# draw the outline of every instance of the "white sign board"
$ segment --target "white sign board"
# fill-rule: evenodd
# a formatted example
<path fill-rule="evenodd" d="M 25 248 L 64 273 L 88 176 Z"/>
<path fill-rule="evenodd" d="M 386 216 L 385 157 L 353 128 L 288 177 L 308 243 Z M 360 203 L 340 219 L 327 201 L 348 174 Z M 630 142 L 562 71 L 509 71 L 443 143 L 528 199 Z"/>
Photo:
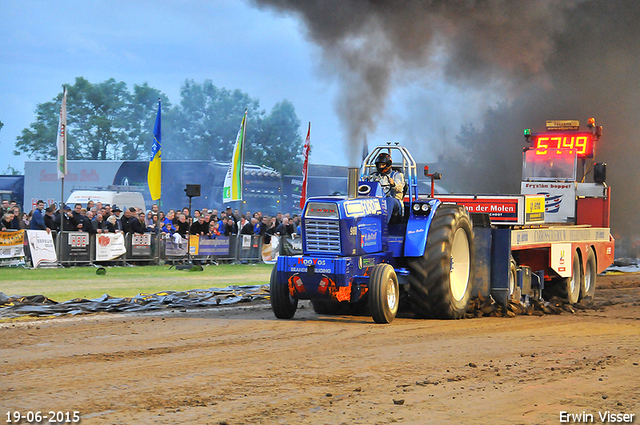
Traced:
<path fill-rule="evenodd" d="M 95 261 L 106 261 L 113 260 L 126 253 L 125 240 L 124 234 L 120 233 L 105 233 L 97 236 Z"/>
<path fill-rule="evenodd" d="M 26 230 L 27 236 L 33 267 L 51 266 L 57 264 L 57 257 L 53 240 L 52 235 L 46 231 L 42 230 Z"/>

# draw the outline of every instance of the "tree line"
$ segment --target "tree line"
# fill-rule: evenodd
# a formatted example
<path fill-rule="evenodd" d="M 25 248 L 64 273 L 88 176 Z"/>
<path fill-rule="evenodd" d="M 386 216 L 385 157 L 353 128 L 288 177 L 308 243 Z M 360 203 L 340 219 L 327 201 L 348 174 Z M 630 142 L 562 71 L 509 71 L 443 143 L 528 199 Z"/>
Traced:
<path fill-rule="evenodd" d="M 270 167 L 284 174 L 301 174 L 302 139 L 299 133 L 300 123 L 292 103 L 286 99 L 276 103 L 269 113 L 260 108 L 259 101 L 238 89 L 232 90 L 216 87 L 210 79 L 200 83 L 187 79 L 181 87 L 179 103 L 173 106 L 165 94 L 145 83 L 141 85 L 134 84 L 131 92 L 127 84 L 112 78 L 100 83 L 92 83 L 82 77 L 76 77 L 74 85 L 67 85 L 67 122 L 68 160 L 149 160 L 159 98 L 162 100 L 162 158 L 166 160 L 209 160 L 226 162 L 230 160 L 244 110 L 248 109 L 248 119 L 245 149 L 245 162 Z M 57 152 L 56 135 L 63 93 L 61 91 L 54 100 L 36 105 L 36 120 L 18 136 L 13 155 L 25 153 L 30 157 L 39 160 L 54 160 Z"/>

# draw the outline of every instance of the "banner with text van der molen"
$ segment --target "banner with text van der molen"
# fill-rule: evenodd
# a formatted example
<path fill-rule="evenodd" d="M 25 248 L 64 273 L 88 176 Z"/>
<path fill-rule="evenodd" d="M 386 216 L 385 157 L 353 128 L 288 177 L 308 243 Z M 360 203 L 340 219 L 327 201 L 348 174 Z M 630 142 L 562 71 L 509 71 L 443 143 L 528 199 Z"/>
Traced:
<path fill-rule="evenodd" d="M 125 240 L 125 235 L 121 233 L 105 233 L 98 236 L 97 237 L 95 261 L 109 261 L 117 258 L 126 253 Z"/>
<path fill-rule="evenodd" d="M 57 265 L 57 257 L 53 240 L 51 233 L 43 230 L 26 230 L 29 249 L 33 267 L 49 267 Z"/>
<path fill-rule="evenodd" d="M 0 231 L 0 266 L 16 266 L 24 264 L 24 251 L 23 247 L 24 241 L 24 230 L 19 230 L 17 231 Z"/>

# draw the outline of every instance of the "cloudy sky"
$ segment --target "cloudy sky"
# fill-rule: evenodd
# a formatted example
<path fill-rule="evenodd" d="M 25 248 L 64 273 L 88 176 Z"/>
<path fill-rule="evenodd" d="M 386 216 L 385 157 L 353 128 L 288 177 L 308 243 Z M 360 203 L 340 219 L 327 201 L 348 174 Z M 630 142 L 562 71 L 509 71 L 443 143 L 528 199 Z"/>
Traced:
<path fill-rule="evenodd" d="M 0 3 L 3 24 L 0 29 L 0 119 L 5 124 L 0 133 L 0 173 L 10 165 L 22 172 L 26 156 L 11 156 L 17 136 L 35 120 L 34 110 L 38 104 L 50 101 L 59 93 L 63 84 L 72 84 L 79 75 L 94 83 L 113 78 L 131 85 L 146 83 L 166 93 L 173 104 L 178 102 L 180 86 L 188 78 L 200 82 L 210 78 L 214 85 L 231 89 L 239 88 L 260 101 L 262 108 L 269 110 L 276 102 L 287 99 L 293 102 L 304 131 L 307 121 L 312 123 L 312 163 L 347 165 L 354 162 L 354 149 L 347 149 L 349 135 L 344 123 L 350 119 L 337 106 L 341 84 L 317 44 L 313 44 L 301 19 L 243 1 L 231 0 L 168 2 L 164 1 L 23 1 L 5 0 Z M 427 84 L 413 84 L 408 80 L 396 82 L 375 128 L 367 131 L 369 145 L 415 136 L 452 138 L 462 123 L 474 119 L 488 99 L 480 93 L 468 91 L 464 94 L 436 79 Z M 424 119 L 431 122 L 429 136 L 422 131 L 424 123 L 415 123 L 410 130 L 404 117 L 417 104 L 423 107 L 433 101 L 433 115 Z M 478 100 L 482 97 L 482 102 L 470 102 L 481 107 L 460 109 L 455 106 L 459 100 Z M 428 156 L 433 152 L 420 140 L 415 144 L 418 156 Z"/>

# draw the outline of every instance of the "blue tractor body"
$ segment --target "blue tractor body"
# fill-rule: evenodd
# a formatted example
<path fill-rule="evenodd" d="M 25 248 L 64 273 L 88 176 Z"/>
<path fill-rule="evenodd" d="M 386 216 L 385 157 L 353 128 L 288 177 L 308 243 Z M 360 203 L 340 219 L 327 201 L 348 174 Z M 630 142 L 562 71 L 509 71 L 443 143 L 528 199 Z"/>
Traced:
<path fill-rule="evenodd" d="M 271 277 L 272 306 L 277 317 L 288 318 L 293 317 L 298 299 L 311 299 L 315 309 L 319 305 L 326 307 L 334 303 L 365 303 L 373 309 L 376 322 L 387 323 L 395 317 L 400 297 L 411 293 L 411 269 L 419 267 L 415 262 L 424 258 L 432 223 L 441 205 L 439 200 L 432 198 L 418 198 L 416 163 L 404 147 L 396 145 L 376 147 L 366 159 L 356 178 L 358 187 L 348 197 L 316 197 L 308 199 L 302 213 L 302 236 L 303 254 L 296 256 L 279 256 Z M 375 158 L 381 152 L 390 152 L 405 177 L 404 213 L 390 217 L 391 213 L 380 182 L 369 177 L 375 172 Z M 462 290 L 465 294 L 470 288 L 474 272 L 467 268 L 466 282 Z M 446 274 L 454 270 L 447 257 L 443 262 Z M 469 227 L 468 239 L 472 242 L 473 234 Z"/>

